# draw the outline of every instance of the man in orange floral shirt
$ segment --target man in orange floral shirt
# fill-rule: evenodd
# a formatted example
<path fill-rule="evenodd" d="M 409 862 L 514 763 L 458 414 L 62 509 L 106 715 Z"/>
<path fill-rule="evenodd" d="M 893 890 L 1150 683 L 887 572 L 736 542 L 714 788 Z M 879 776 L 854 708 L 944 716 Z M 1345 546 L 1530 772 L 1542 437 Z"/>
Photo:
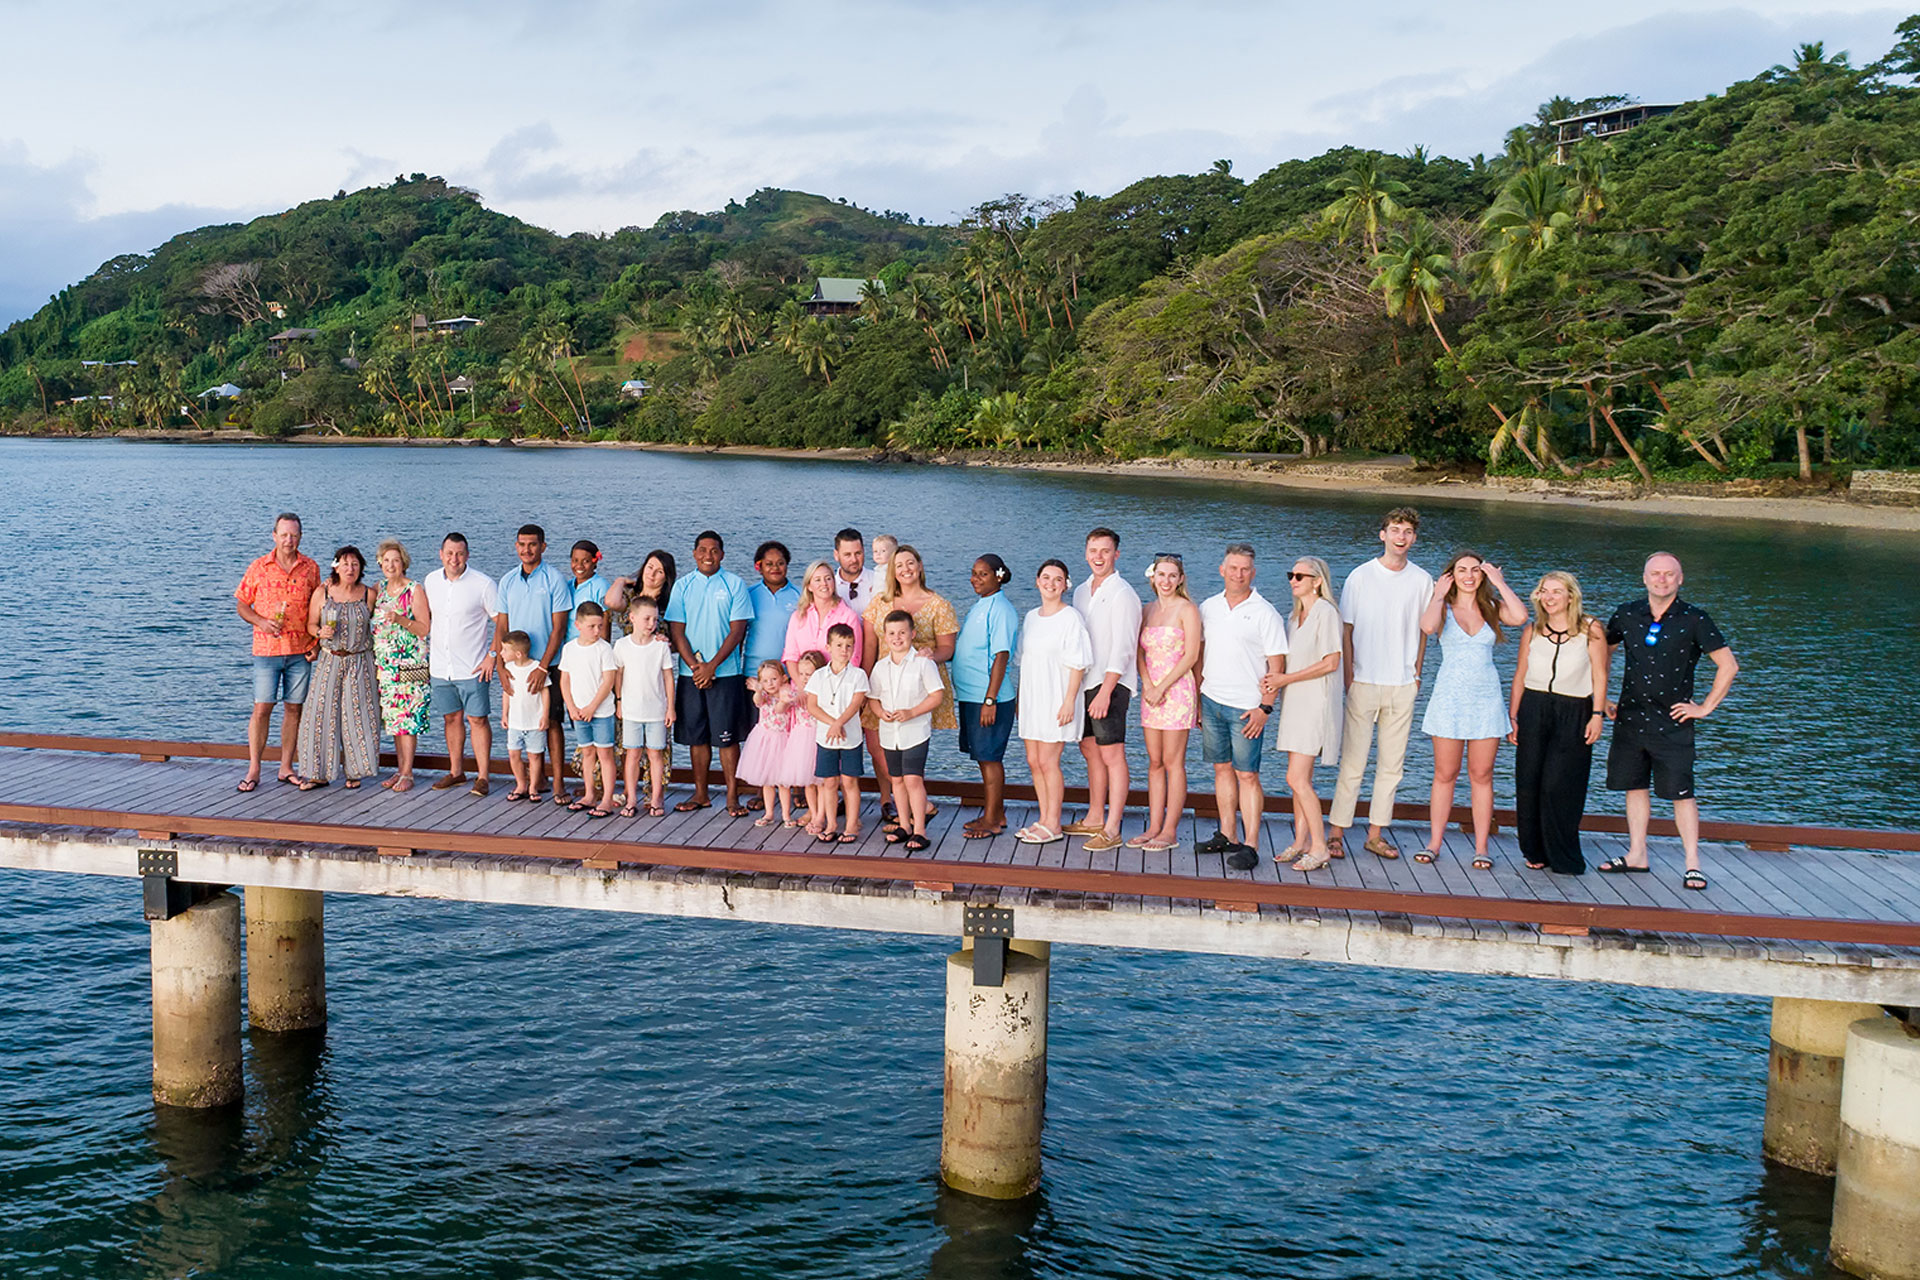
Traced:
<path fill-rule="evenodd" d="M 293 760 L 303 704 L 308 688 L 317 643 L 308 630 L 310 600 L 320 583 L 316 562 L 298 551 L 303 529 L 297 515 L 283 512 L 274 523 L 274 549 L 251 563 L 235 592 L 238 615 L 253 627 L 253 706 L 248 732 L 249 768 L 236 790 L 249 793 L 257 787 L 275 702 L 284 703 L 281 732 L 280 781 L 294 784 Z"/>

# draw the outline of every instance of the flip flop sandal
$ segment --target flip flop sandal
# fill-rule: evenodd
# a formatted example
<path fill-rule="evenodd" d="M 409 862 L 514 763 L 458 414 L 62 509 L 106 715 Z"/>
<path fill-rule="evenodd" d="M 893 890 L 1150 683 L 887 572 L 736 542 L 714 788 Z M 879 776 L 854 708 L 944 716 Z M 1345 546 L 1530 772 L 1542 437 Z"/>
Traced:
<path fill-rule="evenodd" d="M 1471 865 L 1474 870 L 1492 870 L 1494 865 L 1492 858 L 1484 856 L 1476 856 L 1472 861 Z"/>
<path fill-rule="evenodd" d="M 836 843 L 843 844 L 851 844 L 856 843 L 861 839 L 862 833 L 857 830 L 840 833 L 834 837 Z"/>
<path fill-rule="evenodd" d="M 685 813 L 711 808 L 711 801 L 695 802 L 691 800 L 686 800 L 674 806 L 675 812 Z"/>
<path fill-rule="evenodd" d="M 775 825 L 779 821 L 775 816 L 767 815 L 755 821 L 753 825 L 757 828 L 763 828 Z"/>
<path fill-rule="evenodd" d="M 1651 866 L 1635 866 L 1628 863 L 1624 857 L 1613 857 L 1597 865 L 1596 870 L 1603 873 L 1615 874 L 1624 873 L 1650 873 Z"/>
<path fill-rule="evenodd" d="M 895 845 L 905 842 L 908 838 L 907 832 L 897 826 L 890 829 L 884 830 L 883 837 L 885 843 Z"/>
<path fill-rule="evenodd" d="M 646 816 L 653 818 L 657 818 L 665 816 L 666 812 L 665 808 L 661 806 L 650 806 L 645 809 Z"/>
<path fill-rule="evenodd" d="M 259 785 L 259 779 L 244 779 L 236 784 L 235 791 L 242 793 L 249 793 L 255 791 Z"/>
<path fill-rule="evenodd" d="M 1426 848 L 1422 849 L 1413 854 L 1413 860 L 1420 863 L 1427 864 L 1435 863 L 1440 851 Z"/>
<path fill-rule="evenodd" d="M 295 784 L 300 791 L 307 792 L 323 788 L 329 785 L 327 781 L 318 779 L 306 779 Z"/>
<path fill-rule="evenodd" d="M 587 810 L 591 807 L 587 802 L 582 799 L 576 799 L 565 806 L 570 812 L 579 812 Z"/>
<path fill-rule="evenodd" d="M 525 801 L 530 794 L 522 789 L 509 792 L 505 799 L 510 802 L 517 801 Z"/>
<path fill-rule="evenodd" d="M 742 805 L 728 806 L 725 810 L 726 815 L 730 818 L 739 818 L 747 816 L 751 811 L 748 807 Z"/>
<path fill-rule="evenodd" d="M 926 836 L 915 834 L 906 838 L 903 847 L 910 852 L 917 852 L 926 850 L 931 847 L 931 842 Z"/>
<path fill-rule="evenodd" d="M 1702 872 L 1697 869 L 1689 869 L 1683 876 L 1682 885 L 1683 889 L 1695 891 L 1703 891 L 1709 887 L 1708 881 Z"/>
<path fill-rule="evenodd" d="M 597 808 L 586 810 L 585 816 L 590 819 L 605 819 L 614 816 L 614 811 Z"/>
<path fill-rule="evenodd" d="M 634 806 L 629 805 L 622 807 L 619 811 L 619 815 L 624 818 L 635 818 L 638 814 L 638 809 Z"/>

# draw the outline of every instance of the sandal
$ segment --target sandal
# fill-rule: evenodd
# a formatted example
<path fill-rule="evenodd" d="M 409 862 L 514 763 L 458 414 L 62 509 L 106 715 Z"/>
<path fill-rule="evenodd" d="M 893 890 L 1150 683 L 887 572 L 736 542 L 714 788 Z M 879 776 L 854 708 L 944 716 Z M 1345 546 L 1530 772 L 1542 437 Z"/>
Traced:
<path fill-rule="evenodd" d="M 711 802 L 704 800 L 697 802 L 690 799 L 674 806 L 676 812 L 684 813 L 711 808 Z"/>
<path fill-rule="evenodd" d="M 1697 869 L 1690 869 L 1685 872 L 1682 882 L 1683 889 L 1697 891 L 1703 891 L 1708 888 L 1708 881 L 1703 872 Z"/>
<path fill-rule="evenodd" d="M 349 790 L 359 789 L 361 785 L 360 779 L 348 779 L 343 784 L 343 788 Z"/>
<path fill-rule="evenodd" d="M 585 816 L 590 819 L 605 819 L 614 816 L 614 811 L 596 807 L 586 811 Z"/>
<path fill-rule="evenodd" d="M 1335 833 L 1328 841 L 1328 851 L 1331 858 L 1343 859 L 1347 856 L 1345 851 L 1343 837 Z"/>
<path fill-rule="evenodd" d="M 1612 874 L 1625 873 L 1647 873 L 1651 871 L 1651 866 L 1636 866 L 1629 863 L 1624 856 L 1617 856 L 1600 863 L 1596 868 L 1599 872 Z"/>
<path fill-rule="evenodd" d="M 511 802 L 518 801 L 523 801 L 527 799 L 530 793 L 525 790 L 518 789 L 508 792 L 506 800 Z"/>
<path fill-rule="evenodd" d="M 963 827 L 963 838 L 969 840 L 990 839 L 1004 833 L 1006 828 L 1004 823 L 998 826 L 990 827 L 975 826 L 973 823 Z"/>
<path fill-rule="evenodd" d="M 818 843 L 831 844 L 838 843 L 840 838 L 834 831 L 823 831 L 815 835 L 814 838 Z"/>
<path fill-rule="evenodd" d="M 1140 847 L 1142 852 L 1164 853 L 1174 851 L 1178 846 L 1177 842 L 1150 842 Z"/>
<path fill-rule="evenodd" d="M 574 800 L 564 806 L 571 812 L 580 812 L 588 809 L 592 806 L 583 798 Z"/>
<path fill-rule="evenodd" d="M 1382 837 L 1369 836 L 1363 844 L 1363 848 L 1381 858 L 1391 860 L 1398 859 L 1400 855 L 1398 848 Z"/>
<path fill-rule="evenodd" d="M 728 817 L 737 819 L 748 815 L 751 811 L 747 806 L 735 804 L 726 807 L 725 812 Z"/>
<path fill-rule="evenodd" d="M 1305 856 L 1300 857 L 1293 865 L 1294 870 L 1304 873 L 1321 869 L 1327 866 L 1331 860 L 1331 853 L 1325 849 L 1317 851 L 1308 851 Z"/>
<path fill-rule="evenodd" d="M 883 839 L 885 843 L 895 845 L 903 843 L 908 837 L 908 833 L 904 829 L 897 826 L 883 827 Z"/>
<path fill-rule="evenodd" d="M 243 779 L 236 785 L 235 790 L 241 793 L 250 793 L 257 789 L 259 783 L 259 779 L 253 778 L 251 779 Z"/>
<path fill-rule="evenodd" d="M 857 843 L 862 837 L 862 828 L 855 827 L 836 836 L 835 841 L 840 844 L 850 844 Z"/>
<path fill-rule="evenodd" d="M 904 849 L 909 852 L 918 852 L 928 850 L 931 846 L 931 842 L 925 835 L 913 834 L 906 838 L 903 845 Z"/>
<path fill-rule="evenodd" d="M 625 805 L 618 811 L 620 817 L 627 818 L 635 818 L 638 814 L 638 810 L 636 806 L 632 805 Z"/>
<path fill-rule="evenodd" d="M 1294 844 L 1283 850 L 1274 857 L 1275 863 L 1284 863 L 1291 862 L 1302 857 L 1308 853 L 1310 846 L 1306 845 Z"/>
<path fill-rule="evenodd" d="M 763 828 L 775 825 L 779 820 L 770 814 L 762 817 L 756 820 L 753 825 L 757 828 Z"/>
<path fill-rule="evenodd" d="M 411 790 L 415 784 L 412 775 L 403 775 L 395 779 L 391 790 L 397 793 L 403 793 Z"/>
<path fill-rule="evenodd" d="M 657 818 L 665 816 L 667 810 L 662 806 L 648 805 L 645 810 L 645 815 L 651 818 Z"/>
<path fill-rule="evenodd" d="M 325 787 L 329 785 L 327 781 L 315 778 L 298 780 L 295 784 L 300 792 L 307 792 Z"/>
<path fill-rule="evenodd" d="M 1547 862 L 1539 862 L 1527 860 L 1524 865 L 1530 870 L 1544 870 L 1548 868 Z"/>
<path fill-rule="evenodd" d="M 1425 864 L 1430 864 L 1436 861 L 1440 851 L 1432 848 L 1422 848 L 1413 855 L 1413 861 Z"/>
<path fill-rule="evenodd" d="M 1494 866 L 1493 860 L 1488 855 L 1476 855 L 1471 862 L 1471 867 L 1476 870 L 1492 870 Z"/>
<path fill-rule="evenodd" d="M 1022 831 L 1017 838 L 1023 843 L 1035 845 L 1045 845 L 1060 841 L 1065 838 L 1064 834 L 1039 824 L 1035 824 Z"/>

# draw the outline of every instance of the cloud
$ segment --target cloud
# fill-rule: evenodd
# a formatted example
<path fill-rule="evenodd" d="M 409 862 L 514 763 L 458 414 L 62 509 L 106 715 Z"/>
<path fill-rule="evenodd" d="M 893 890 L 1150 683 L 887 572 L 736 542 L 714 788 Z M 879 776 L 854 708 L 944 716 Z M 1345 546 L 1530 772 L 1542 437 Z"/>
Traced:
<path fill-rule="evenodd" d="M 655 195 L 670 187 L 679 167 L 700 163 L 700 156 L 687 150 L 673 156 L 646 147 L 610 164 L 596 165 L 569 161 L 561 139 L 550 123 L 543 121 L 510 131 L 491 148 L 474 175 L 484 196 L 505 201 L 549 202 L 569 197 L 593 197 Z"/>

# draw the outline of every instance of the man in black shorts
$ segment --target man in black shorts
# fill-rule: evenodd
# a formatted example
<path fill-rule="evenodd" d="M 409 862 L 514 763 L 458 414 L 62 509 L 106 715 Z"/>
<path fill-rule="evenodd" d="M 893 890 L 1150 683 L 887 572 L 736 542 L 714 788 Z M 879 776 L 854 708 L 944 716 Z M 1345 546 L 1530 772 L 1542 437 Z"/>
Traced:
<path fill-rule="evenodd" d="M 1643 575 L 1648 597 L 1621 605 L 1606 626 L 1610 672 L 1614 651 L 1625 648 L 1619 702 L 1607 702 L 1607 714 L 1615 723 L 1607 764 L 1607 789 L 1624 792 L 1630 839 L 1628 855 L 1601 863 L 1600 872 L 1643 872 L 1649 870 L 1647 847 L 1652 793 L 1671 802 L 1686 856 L 1685 888 L 1704 891 L 1708 883 L 1698 864 L 1699 815 L 1694 790 L 1695 722 L 1708 717 L 1724 700 L 1739 669 L 1734 654 L 1712 619 L 1702 610 L 1677 598 L 1684 577 L 1679 560 L 1670 553 L 1657 552 L 1646 560 Z M 1704 655 L 1717 667 L 1711 690 L 1702 702 L 1693 701 L 1697 662 Z"/>
<path fill-rule="evenodd" d="M 1084 680 L 1081 750 L 1089 773 L 1089 806 L 1083 819 L 1062 828 L 1065 835 L 1088 837 L 1084 849 L 1095 853 L 1120 847 L 1120 829 L 1130 785 L 1125 743 L 1131 698 L 1138 688 L 1137 658 L 1143 606 L 1137 592 L 1115 571 L 1120 538 L 1113 530 L 1100 526 L 1089 533 L 1084 550 L 1091 575 L 1076 589 L 1071 602 L 1087 626 L 1095 659 Z"/>

